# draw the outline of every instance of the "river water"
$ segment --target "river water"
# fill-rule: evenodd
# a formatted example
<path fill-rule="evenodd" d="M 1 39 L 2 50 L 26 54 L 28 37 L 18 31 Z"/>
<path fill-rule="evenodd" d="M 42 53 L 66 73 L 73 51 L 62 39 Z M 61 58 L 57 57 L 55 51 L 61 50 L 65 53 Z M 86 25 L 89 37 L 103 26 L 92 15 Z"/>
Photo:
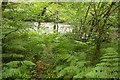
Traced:
<path fill-rule="evenodd" d="M 41 30 L 42 33 L 53 33 L 54 32 L 53 25 L 54 27 L 54 23 L 52 22 L 42 22 L 40 25 L 40 26 L 38 26 L 38 22 L 35 22 L 33 23 L 34 25 L 33 29 L 36 31 L 40 30 L 39 31 Z M 64 23 L 58 23 L 58 32 L 62 33 L 71 32 L 72 32 L 72 26 L 68 24 Z M 39 29 L 37 28 L 39 27 Z"/>

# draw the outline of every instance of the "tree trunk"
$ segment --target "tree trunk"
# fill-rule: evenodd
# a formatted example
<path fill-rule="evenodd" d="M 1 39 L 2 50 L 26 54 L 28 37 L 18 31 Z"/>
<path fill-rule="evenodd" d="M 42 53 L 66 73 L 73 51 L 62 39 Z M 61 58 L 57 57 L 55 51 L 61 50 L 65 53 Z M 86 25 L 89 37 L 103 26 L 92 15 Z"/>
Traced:
<path fill-rule="evenodd" d="M 54 23 L 53 30 L 54 34 L 56 32 L 58 32 L 58 23 Z"/>

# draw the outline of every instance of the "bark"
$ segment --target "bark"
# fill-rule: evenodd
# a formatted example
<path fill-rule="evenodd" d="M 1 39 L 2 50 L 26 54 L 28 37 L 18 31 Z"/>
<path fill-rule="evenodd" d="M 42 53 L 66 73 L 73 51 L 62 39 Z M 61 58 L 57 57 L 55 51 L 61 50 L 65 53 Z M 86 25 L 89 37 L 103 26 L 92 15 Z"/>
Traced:
<path fill-rule="evenodd" d="M 100 48 L 101 50 L 101 43 L 102 45 L 101 38 L 104 32 L 104 29 L 107 23 L 107 21 L 110 15 L 111 10 L 113 5 L 116 5 L 114 4 L 116 3 L 112 2 L 108 10 L 104 16 L 103 15 L 104 22 L 102 26 L 100 27 L 98 20 L 99 15 L 98 17 L 97 12 L 96 8 L 95 10 L 95 5 L 94 7 L 95 15 L 96 19 L 95 17 L 96 21 L 96 25 L 99 25 L 97 26 L 98 30 L 98 38 L 95 40 L 97 40 L 96 45 L 96 53 L 95 51 L 96 55 L 96 58 L 98 58 L 101 52 Z"/>
<path fill-rule="evenodd" d="M 53 27 L 54 34 L 56 32 L 58 32 L 58 23 L 55 23 Z"/>

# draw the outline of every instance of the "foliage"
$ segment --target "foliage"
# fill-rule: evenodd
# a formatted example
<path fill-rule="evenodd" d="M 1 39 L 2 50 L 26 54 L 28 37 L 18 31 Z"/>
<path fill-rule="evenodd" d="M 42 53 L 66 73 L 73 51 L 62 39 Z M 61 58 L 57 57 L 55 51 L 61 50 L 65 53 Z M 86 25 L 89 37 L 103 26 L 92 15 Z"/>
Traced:
<path fill-rule="evenodd" d="M 108 78 L 106 77 L 113 78 L 119 78 L 118 72 L 119 74 L 118 67 L 119 63 L 118 62 L 119 59 L 118 54 L 114 48 L 109 47 L 105 49 L 104 48 L 105 52 L 102 56 L 100 61 L 97 65 L 96 63 L 96 67 L 91 70 L 93 71 L 91 71 L 85 75 L 87 78 L 94 78 L 92 77 L 96 78 L 94 77 L 99 78 Z"/>
<path fill-rule="evenodd" d="M 35 64 L 30 61 L 25 61 L 27 60 L 23 61 L 13 61 L 9 62 L 4 65 L 3 75 L 3 79 L 8 78 L 6 79 L 10 78 L 14 78 L 12 79 L 17 78 L 17 79 L 24 78 L 29 78 L 32 76 L 31 73 L 32 75 L 31 71 L 33 70 L 32 67 L 33 66 L 35 66 Z"/>
<path fill-rule="evenodd" d="M 73 2 L 63 3 L 65 2 L 40 2 L 22 3 L 6 2 L 2 2 L 2 25 L 3 23 L 2 32 L 2 56 L 3 66 L 2 75 L 3 79 L 26 79 L 49 78 L 63 78 L 61 79 L 68 78 L 119 78 L 118 63 L 118 41 L 117 26 L 117 19 L 116 21 L 117 16 L 116 12 L 117 12 L 119 6 L 117 3 L 109 2 L 102 3 L 102 2 L 95 3 Z M 62 33 L 58 30 L 61 29 L 59 25 L 65 23 L 71 25 L 70 29 L 73 31 Z M 49 25 L 53 30 L 51 33 L 44 32 L 47 26 L 41 24 L 48 23 L 48 22 L 52 23 L 53 27 Z M 56 27 L 59 29 L 55 32 L 54 29 Z M 67 26 L 62 26 L 65 28 Z M 33 24 L 37 23 L 37 25 Z"/>

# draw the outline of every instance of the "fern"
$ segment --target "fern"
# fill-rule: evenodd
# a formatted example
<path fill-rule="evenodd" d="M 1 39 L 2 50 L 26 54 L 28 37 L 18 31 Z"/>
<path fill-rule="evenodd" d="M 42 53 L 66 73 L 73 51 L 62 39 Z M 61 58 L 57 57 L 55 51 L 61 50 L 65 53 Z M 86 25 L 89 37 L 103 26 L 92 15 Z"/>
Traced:
<path fill-rule="evenodd" d="M 91 78 L 118 78 L 119 77 L 118 72 L 119 74 L 118 67 L 118 59 L 119 61 L 118 57 L 119 59 L 118 54 L 115 49 L 110 47 L 110 48 L 105 49 L 105 52 L 101 58 L 100 62 L 96 65 L 96 67 L 91 70 L 93 71 L 91 71 L 85 75 L 86 77 Z"/>
<path fill-rule="evenodd" d="M 21 65 L 31 66 L 35 66 L 37 64 L 34 64 L 34 63 L 30 61 L 25 60 L 21 62 L 23 64 Z"/>
<path fill-rule="evenodd" d="M 25 50 L 24 45 L 26 44 L 22 42 L 24 41 L 20 39 L 14 39 L 8 42 L 4 43 L 3 48 L 4 46 L 9 50 Z"/>
<path fill-rule="evenodd" d="M 30 71 L 32 70 L 30 70 L 32 66 L 32 68 L 36 65 L 30 61 L 24 60 L 26 61 L 12 61 L 3 65 L 4 66 L 3 69 L 3 75 L 2 75 L 4 80 L 4 78 L 14 78 L 16 79 L 17 78 L 30 78 L 30 74 L 31 72 Z"/>
<path fill-rule="evenodd" d="M 58 78 L 64 76 L 69 75 L 69 77 L 71 77 L 79 73 L 80 69 L 78 67 L 74 66 L 70 66 L 68 67 L 67 67 L 60 71 L 57 76 Z"/>
<path fill-rule="evenodd" d="M 84 78 L 84 76 L 85 74 L 90 72 L 93 67 L 89 66 L 90 67 L 82 67 L 80 68 L 80 72 L 74 76 L 72 77 L 75 78 Z"/>
<path fill-rule="evenodd" d="M 28 71 L 27 73 L 25 69 L 22 68 L 21 70 L 20 68 L 9 68 L 11 69 L 6 69 L 3 73 L 2 75 L 3 79 L 8 78 L 17 79 L 21 79 L 22 77 L 22 79 L 26 78 L 30 78 L 30 74 L 29 76 Z M 22 69 L 25 71 L 23 73 L 22 71 L 21 73 Z"/>
<path fill-rule="evenodd" d="M 8 63 L 4 64 L 8 67 L 19 67 L 20 65 L 31 66 L 35 66 L 35 64 L 34 63 L 30 61 L 25 60 L 23 61 L 12 61 Z"/>
<path fill-rule="evenodd" d="M 19 67 L 20 61 L 12 61 L 7 63 L 4 65 L 11 68 L 12 66 L 12 68 L 17 67 Z"/>
<path fill-rule="evenodd" d="M 16 77 L 20 75 L 18 74 L 21 74 L 19 69 L 11 68 L 9 69 L 7 69 L 3 72 L 2 77 L 5 78 L 11 78 L 9 77 L 13 78 L 17 78 Z"/>
<path fill-rule="evenodd" d="M 59 64 L 59 65 L 55 65 L 57 66 L 55 70 L 56 74 L 57 72 L 57 77 L 62 78 L 60 77 L 69 78 L 76 76 L 74 77 L 79 77 L 77 76 L 81 73 L 85 73 L 80 76 L 83 76 L 85 74 L 86 70 L 87 69 L 87 70 L 90 68 L 85 68 L 84 70 L 83 67 L 87 67 L 90 63 L 90 61 L 84 61 L 86 60 L 81 61 L 81 59 L 78 59 L 81 57 L 77 57 L 73 55 L 69 54 L 60 54 L 58 56 L 60 57 L 57 58 L 58 60 L 59 61 L 55 60 L 60 63 Z M 63 60 L 63 63 L 60 65 L 60 64 Z"/>
<path fill-rule="evenodd" d="M 2 56 L 4 58 L 23 58 L 24 56 L 25 55 L 13 53 L 3 53 Z"/>

